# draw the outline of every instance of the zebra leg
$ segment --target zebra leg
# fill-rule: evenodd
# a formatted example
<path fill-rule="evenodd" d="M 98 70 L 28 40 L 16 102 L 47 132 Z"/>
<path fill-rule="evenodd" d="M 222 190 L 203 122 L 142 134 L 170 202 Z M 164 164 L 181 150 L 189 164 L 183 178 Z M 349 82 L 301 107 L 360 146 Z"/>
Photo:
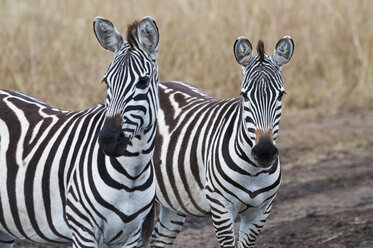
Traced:
<path fill-rule="evenodd" d="M 234 221 L 237 215 L 232 213 L 234 211 L 227 211 L 229 210 L 223 206 L 225 205 L 219 204 L 211 205 L 210 201 L 211 209 L 213 226 L 219 243 L 221 247 L 228 248 L 234 248 L 235 241 L 234 228 Z"/>
<path fill-rule="evenodd" d="M 67 211 L 66 215 L 68 224 L 72 232 L 72 238 L 73 242 L 72 247 L 75 248 L 97 248 L 100 246 L 99 245 L 95 237 L 94 232 L 91 227 L 89 222 L 85 222 L 84 216 L 82 215 L 75 216 L 70 214 L 68 206 L 67 207 L 66 211 Z M 78 217 L 83 217 L 83 218 L 79 219 Z"/>
<path fill-rule="evenodd" d="M 250 248 L 254 247 L 255 242 L 269 215 L 272 205 L 272 201 L 256 211 L 252 211 L 245 215 L 241 215 L 241 221 L 237 246 L 237 248 Z"/>
<path fill-rule="evenodd" d="M 73 235 L 72 233 L 73 238 L 73 242 L 72 247 L 75 248 L 98 248 L 99 246 L 93 235 L 90 234 L 81 230 L 79 231 L 74 231 L 73 229 Z"/>
<path fill-rule="evenodd" d="M 0 232 L 0 247 L 3 248 L 12 248 L 14 244 L 14 240 L 15 241 L 13 237 L 9 235 L 2 232 Z"/>
<path fill-rule="evenodd" d="M 153 247 L 171 247 L 177 235 L 181 230 L 183 226 L 185 219 L 185 215 L 176 212 L 167 208 L 160 204 L 160 212 L 159 217 L 151 237 L 150 246 Z"/>
<path fill-rule="evenodd" d="M 106 243 L 106 246 L 109 248 L 137 248 L 144 247 L 142 240 L 141 233 L 141 228 L 140 228 L 131 236 L 127 237 L 127 240 L 122 241 L 118 243 L 110 244 Z"/>

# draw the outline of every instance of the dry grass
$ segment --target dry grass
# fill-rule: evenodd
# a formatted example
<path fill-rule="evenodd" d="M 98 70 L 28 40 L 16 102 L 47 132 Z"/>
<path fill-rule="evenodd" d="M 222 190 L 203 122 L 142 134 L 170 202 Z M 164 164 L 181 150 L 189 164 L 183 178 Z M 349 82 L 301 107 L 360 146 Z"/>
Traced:
<path fill-rule="evenodd" d="M 271 54 L 277 41 L 284 35 L 291 35 L 295 43 L 295 53 L 292 60 L 283 70 L 283 76 L 288 94 L 284 100 L 287 107 L 298 109 L 312 109 L 336 111 L 373 105 L 373 14 L 373 4 L 371 0 L 347 1 L 300 1 L 296 0 L 280 1 L 168 1 L 164 0 L 150 1 L 129 0 L 123 1 L 0 1 L 0 88 L 12 89 L 26 92 L 57 106 L 72 109 L 82 109 L 105 99 L 105 86 L 98 84 L 112 58 L 111 54 L 103 50 L 97 42 L 92 30 L 92 19 L 99 14 L 111 20 L 123 35 L 129 22 L 147 15 L 152 16 L 157 22 L 161 36 L 158 62 L 160 70 L 160 80 L 181 80 L 197 85 L 217 97 L 228 97 L 237 96 L 240 90 L 241 70 L 234 60 L 232 48 L 235 40 L 238 36 L 243 35 L 250 39 L 255 46 L 258 39 L 265 41 L 267 53 Z"/>

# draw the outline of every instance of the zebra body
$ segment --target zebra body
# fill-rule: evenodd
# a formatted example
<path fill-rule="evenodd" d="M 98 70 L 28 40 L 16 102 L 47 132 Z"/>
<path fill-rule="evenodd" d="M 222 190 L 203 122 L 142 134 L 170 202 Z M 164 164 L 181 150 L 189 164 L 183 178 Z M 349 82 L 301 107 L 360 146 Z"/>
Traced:
<path fill-rule="evenodd" d="M 157 137 L 155 156 L 156 172 L 160 179 L 166 179 L 171 185 L 160 183 L 157 187 L 157 198 L 164 206 L 186 215 L 202 216 L 211 213 L 211 207 L 207 200 L 208 188 L 213 189 L 217 183 L 212 170 L 233 170 L 228 172 L 230 178 L 223 181 L 231 181 L 223 193 L 228 202 L 235 202 L 234 207 L 238 213 L 244 211 L 250 206 L 258 207 L 278 190 L 276 186 L 272 191 L 267 191 L 259 195 L 256 190 L 274 184 L 280 177 L 279 159 L 273 168 L 247 167 L 247 162 L 242 159 L 242 155 L 234 153 L 237 142 L 237 134 L 242 122 L 241 114 L 242 100 L 238 98 L 220 100 L 209 96 L 193 86 L 179 82 L 160 83 L 159 92 L 161 103 L 160 110 L 158 114 L 158 133 L 161 138 Z M 248 168 L 244 171 L 236 172 L 229 167 L 229 160 L 222 157 L 221 150 L 226 150 L 231 160 L 236 161 L 236 165 L 240 168 Z M 240 191 L 234 186 L 234 182 L 250 182 Z M 173 129 L 168 128 L 166 116 L 173 119 L 175 125 Z M 257 193 L 258 197 L 249 197 Z M 182 163 L 184 168 L 179 168 Z M 173 108 L 167 108 L 170 104 Z M 226 193 L 230 191 L 235 194 Z M 183 139 L 178 138 L 182 135 Z"/>
<path fill-rule="evenodd" d="M 73 243 L 73 247 L 99 247 L 104 243 L 111 247 L 136 247 L 141 239 L 142 225 L 151 212 L 155 196 L 156 184 L 152 162 L 156 125 L 155 121 L 158 107 L 158 77 L 154 54 L 158 41 L 158 32 L 155 22 L 148 17 L 129 26 L 128 39 L 132 39 L 132 43 L 123 41 L 121 36 L 110 22 L 102 18 L 96 18 L 94 24 L 95 33 L 102 46 L 115 53 L 114 60 L 105 74 L 105 81 L 108 87 L 108 96 L 105 103 L 83 111 L 70 112 L 58 109 L 22 93 L 3 90 L 0 93 L 0 247 L 12 247 L 15 239 L 26 239 L 32 241 L 46 243 Z M 146 38 L 151 35 L 154 39 L 151 45 Z M 145 83 L 140 80 L 145 77 L 149 80 Z M 142 38 L 142 42 L 137 41 Z"/>
<path fill-rule="evenodd" d="M 153 247 L 170 247 L 181 229 L 186 215 L 201 216 L 211 215 L 218 240 L 222 247 L 235 247 L 234 222 L 239 215 L 241 222 L 237 247 L 252 247 L 269 214 L 274 199 L 279 188 L 281 179 L 280 162 L 275 145 L 281 112 L 281 97 L 284 92 L 283 83 L 280 76 L 280 70 L 282 65 L 276 57 L 280 51 L 287 52 L 286 63 L 293 53 L 293 43 L 290 37 L 284 37 L 276 46 L 275 54 L 271 57 L 264 54 L 264 47 L 254 59 L 251 53 L 251 44 L 244 38 L 239 38 L 235 44 L 235 53 L 237 61 L 243 66 L 242 98 L 222 99 L 213 98 L 197 88 L 187 84 L 178 82 L 161 83 L 159 87 L 160 107 L 158 114 L 158 127 L 154 157 L 155 172 L 157 177 L 157 199 L 161 206 L 159 219 L 153 232 L 151 243 Z"/>

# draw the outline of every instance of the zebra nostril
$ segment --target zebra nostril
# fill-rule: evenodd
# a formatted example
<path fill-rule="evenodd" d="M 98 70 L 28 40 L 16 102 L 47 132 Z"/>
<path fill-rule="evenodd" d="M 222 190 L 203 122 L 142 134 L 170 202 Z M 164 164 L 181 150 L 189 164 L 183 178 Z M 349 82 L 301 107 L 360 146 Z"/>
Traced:
<path fill-rule="evenodd" d="M 125 139 L 125 134 L 124 136 L 123 132 L 121 132 L 118 137 L 117 140 L 118 143 L 122 143 Z"/>
<path fill-rule="evenodd" d="M 132 145 L 132 142 L 130 141 L 130 137 L 125 135 L 123 132 L 122 132 L 117 139 L 117 144 L 115 144 L 119 147 L 122 147 L 124 149 L 126 146 L 131 145 Z"/>
<path fill-rule="evenodd" d="M 258 157 L 257 153 L 258 155 L 257 146 L 254 146 L 251 152 L 251 153 L 254 158 L 254 159 L 258 159 Z"/>
<path fill-rule="evenodd" d="M 278 150 L 274 145 L 272 152 L 271 151 L 272 159 L 275 159 L 278 155 Z"/>

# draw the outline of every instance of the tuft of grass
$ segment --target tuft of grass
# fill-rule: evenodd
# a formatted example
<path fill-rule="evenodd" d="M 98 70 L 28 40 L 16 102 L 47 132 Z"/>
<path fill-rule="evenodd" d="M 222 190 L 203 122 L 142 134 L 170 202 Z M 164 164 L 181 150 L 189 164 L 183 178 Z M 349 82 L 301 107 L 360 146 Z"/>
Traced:
<path fill-rule="evenodd" d="M 176 1 L 159 0 L 151 3 L 143 0 L 110 1 L 53 1 L 41 0 L 19 1 L 4 0 L 0 2 L 0 88 L 12 89 L 22 91 L 62 108 L 75 109 L 82 109 L 101 101 L 105 98 L 106 90 L 104 86 L 99 84 L 106 69 L 112 59 L 112 55 L 101 48 L 92 32 L 92 22 L 95 16 L 100 15 L 112 21 L 121 33 L 125 34 L 127 25 L 136 19 L 149 15 L 155 19 L 160 31 L 160 38 L 158 64 L 161 81 L 172 80 L 186 81 L 202 88 L 209 93 L 217 97 L 237 97 L 240 91 L 241 71 L 233 56 L 233 44 L 237 37 L 243 35 L 247 37 L 255 47 L 259 38 L 264 41 L 267 54 L 271 54 L 277 41 L 284 35 L 291 35 L 295 43 L 295 53 L 290 63 L 283 68 L 283 77 L 288 94 L 284 99 L 286 108 L 303 109 L 313 109 L 330 112 L 342 111 L 373 106 L 373 17 L 373 3 L 369 0 L 345 1 L 336 0 L 326 1 L 287 0 L 283 1 L 225 1 L 221 0 L 195 1 L 180 0 Z"/>

